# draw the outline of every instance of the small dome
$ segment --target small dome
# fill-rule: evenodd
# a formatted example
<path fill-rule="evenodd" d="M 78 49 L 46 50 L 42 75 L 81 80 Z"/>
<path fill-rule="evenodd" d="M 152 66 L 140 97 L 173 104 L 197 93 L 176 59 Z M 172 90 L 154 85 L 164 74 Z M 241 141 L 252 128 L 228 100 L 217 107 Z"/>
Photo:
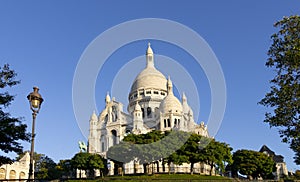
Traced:
<path fill-rule="evenodd" d="M 168 88 L 168 94 L 161 103 L 159 108 L 162 113 L 166 113 L 170 112 L 175 113 L 182 113 L 182 105 L 180 101 L 174 96 L 173 91 L 172 81 L 171 80 L 169 76 L 167 84 Z"/>
<path fill-rule="evenodd" d="M 167 113 L 171 111 L 173 113 L 181 113 L 182 111 L 182 106 L 180 101 L 172 94 L 168 94 L 161 103 L 159 108 L 162 113 Z"/>

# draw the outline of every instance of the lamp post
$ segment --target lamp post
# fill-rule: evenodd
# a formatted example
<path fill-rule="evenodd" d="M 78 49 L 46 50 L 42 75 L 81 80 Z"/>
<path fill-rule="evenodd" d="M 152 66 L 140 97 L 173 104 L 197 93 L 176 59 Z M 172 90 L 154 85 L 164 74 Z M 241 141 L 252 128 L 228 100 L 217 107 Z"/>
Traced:
<path fill-rule="evenodd" d="M 32 118 L 33 116 L 32 125 L 31 142 L 30 159 L 29 169 L 29 173 L 28 180 L 33 180 L 33 163 L 34 147 L 35 129 L 35 124 L 36 116 L 40 109 L 42 104 L 43 100 L 42 96 L 38 93 L 39 89 L 38 87 L 33 87 L 33 92 L 32 92 L 27 96 L 27 100 L 28 98 L 30 104 L 30 108 L 32 111 Z"/>

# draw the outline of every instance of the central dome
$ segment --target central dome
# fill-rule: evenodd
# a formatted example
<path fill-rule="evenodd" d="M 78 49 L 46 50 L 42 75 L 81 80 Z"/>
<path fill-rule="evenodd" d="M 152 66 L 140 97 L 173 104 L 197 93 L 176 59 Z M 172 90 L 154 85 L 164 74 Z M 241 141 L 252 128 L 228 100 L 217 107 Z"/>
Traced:
<path fill-rule="evenodd" d="M 131 89 L 130 93 L 134 92 L 140 89 L 144 89 L 151 88 L 153 89 L 166 91 L 167 90 L 166 86 L 167 80 L 163 74 L 154 67 L 153 52 L 150 46 L 150 44 L 148 44 L 148 48 L 146 52 L 147 65 L 145 69 L 140 72 L 135 79 L 131 88 Z"/>
<path fill-rule="evenodd" d="M 159 71 L 153 67 L 147 67 L 136 77 L 134 82 L 131 88 L 131 92 L 138 90 L 142 88 L 153 88 L 158 90 L 162 90 L 166 91 L 166 85 L 167 81 L 164 75 Z"/>

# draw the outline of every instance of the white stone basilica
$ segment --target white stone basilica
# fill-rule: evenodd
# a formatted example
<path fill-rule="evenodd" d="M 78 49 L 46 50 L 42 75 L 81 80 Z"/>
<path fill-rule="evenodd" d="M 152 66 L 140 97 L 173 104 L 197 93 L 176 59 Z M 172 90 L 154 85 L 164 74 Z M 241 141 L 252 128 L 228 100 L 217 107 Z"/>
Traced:
<path fill-rule="evenodd" d="M 106 156 L 106 153 L 110 147 L 119 143 L 128 133 L 143 134 L 155 130 L 165 131 L 174 129 L 183 131 L 194 132 L 203 136 L 209 137 L 207 128 L 202 121 L 200 125 L 195 123 L 193 116 L 193 112 L 187 101 L 185 94 L 183 92 L 181 102 L 173 93 L 173 86 L 170 77 L 168 79 L 159 71 L 155 68 L 154 61 L 154 55 L 149 43 L 146 53 L 146 67 L 138 74 L 133 83 L 128 97 L 129 101 L 129 104 L 127 108 L 128 113 L 123 111 L 123 104 L 112 98 L 107 94 L 105 99 L 106 105 L 102 112 L 97 116 L 95 111 L 90 118 L 90 128 L 88 142 L 88 152 L 101 154 L 102 156 Z"/>

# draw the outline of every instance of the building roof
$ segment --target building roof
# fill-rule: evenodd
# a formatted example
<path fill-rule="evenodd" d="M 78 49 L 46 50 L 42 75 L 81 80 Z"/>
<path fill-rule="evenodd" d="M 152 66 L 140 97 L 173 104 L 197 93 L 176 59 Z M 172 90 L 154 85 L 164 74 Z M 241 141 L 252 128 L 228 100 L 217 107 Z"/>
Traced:
<path fill-rule="evenodd" d="M 281 155 L 276 155 L 275 152 L 270 149 L 265 145 L 263 145 L 259 151 L 260 152 L 265 153 L 273 158 L 274 162 L 279 163 L 284 162 L 284 157 Z"/>

